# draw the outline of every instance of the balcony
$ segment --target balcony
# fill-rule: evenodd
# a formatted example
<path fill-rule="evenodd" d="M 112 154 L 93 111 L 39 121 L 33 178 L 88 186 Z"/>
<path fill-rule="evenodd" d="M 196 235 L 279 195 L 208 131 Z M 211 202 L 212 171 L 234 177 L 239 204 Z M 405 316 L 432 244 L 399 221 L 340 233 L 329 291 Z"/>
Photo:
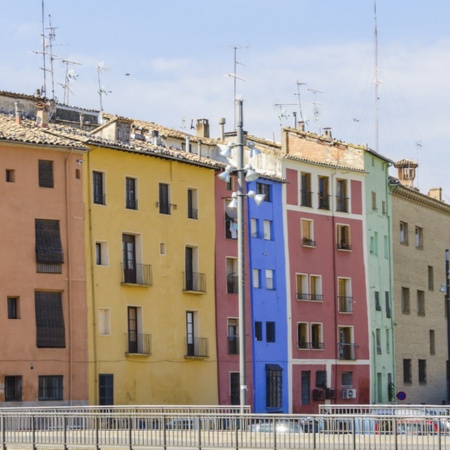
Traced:
<path fill-rule="evenodd" d="M 238 276 L 234 275 L 227 275 L 227 293 L 230 294 L 237 294 L 238 292 Z"/>
<path fill-rule="evenodd" d="M 312 294 L 299 292 L 295 295 L 297 296 L 297 300 L 304 300 L 319 301 L 323 301 L 323 296 L 322 294 L 310 293 Z"/>
<path fill-rule="evenodd" d="M 209 357 L 208 346 L 208 338 L 190 337 L 186 337 L 186 357 L 197 357 L 204 358 Z"/>
<path fill-rule="evenodd" d="M 353 299 L 352 297 L 344 296 L 338 296 L 339 312 L 342 313 L 352 313 Z"/>
<path fill-rule="evenodd" d="M 330 208 L 330 194 L 320 193 L 318 195 L 318 208 L 324 210 L 329 210 Z"/>
<path fill-rule="evenodd" d="M 297 348 L 300 349 L 306 349 L 323 350 L 324 348 L 324 344 L 325 343 L 316 341 L 310 342 L 306 342 L 302 341 L 297 343 Z"/>
<path fill-rule="evenodd" d="M 336 196 L 336 211 L 341 212 L 349 212 L 348 205 L 349 201 L 348 203 L 349 198 L 341 195 L 342 196 Z"/>
<path fill-rule="evenodd" d="M 238 355 L 239 353 L 239 337 L 237 336 L 229 336 L 227 337 L 228 343 L 228 354 L 233 355 Z"/>
<path fill-rule="evenodd" d="M 302 246 L 311 247 L 315 247 L 317 242 L 309 238 L 305 237 L 303 238 L 302 239 Z"/>
<path fill-rule="evenodd" d="M 341 360 L 355 360 L 356 358 L 355 354 L 356 344 L 352 343 L 338 343 L 338 359 Z"/>
<path fill-rule="evenodd" d="M 190 208 L 188 208 L 188 218 L 193 219 L 198 219 L 198 209 Z"/>
<path fill-rule="evenodd" d="M 352 249 L 352 245 L 347 242 L 343 242 L 345 241 L 339 243 L 338 242 L 336 246 L 338 250 L 344 250 L 351 251 Z"/>
<path fill-rule="evenodd" d="M 305 191 L 301 190 L 303 191 L 300 191 L 301 197 L 301 206 L 310 207 L 312 207 L 312 192 L 307 190 Z"/>
<path fill-rule="evenodd" d="M 51 264 L 37 262 L 37 273 L 52 273 L 61 274 L 62 272 L 62 264 Z"/>
<path fill-rule="evenodd" d="M 152 266 L 147 264 L 133 264 L 130 260 L 129 262 L 121 264 L 122 270 L 122 284 L 128 284 L 140 286 L 148 286 L 152 285 Z"/>
<path fill-rule="evenodd" d="M 188 272 L 183 272 L 183 292 L 191 292 L 206 293 L 206 273 Z"/>
<path fill-rule="evenodd" d="M 125 334 L 126 349 L 125 352 L 126 355 L 134 354 L 141 355 L 151 355 L 151 334 L 137 334 L 134 332 L 130 332 Z"/>
<path fill-rule="evenodd" d="M 176 209 L 177 207 L 177 205 L 168 203 L 169 202 L 156 202 L 156 207 L 159 207 L 159 212 L 160 214 L 171 215 L 172 213 L 172 209 Z"/>

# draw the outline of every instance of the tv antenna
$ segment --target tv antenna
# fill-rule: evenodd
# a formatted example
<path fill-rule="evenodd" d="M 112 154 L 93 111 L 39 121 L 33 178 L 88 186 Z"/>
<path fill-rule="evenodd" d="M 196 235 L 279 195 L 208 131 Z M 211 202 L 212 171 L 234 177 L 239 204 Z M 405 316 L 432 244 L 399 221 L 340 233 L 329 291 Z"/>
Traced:
<path fill-rule="evenodd" d="M 226 74 L 230 77 L 233 78 L 234 84 L 233 110 L 234 112 L 234 126 L 236 130 L 236 110 L 234 102 L 235 102 L 237 95 L 237 80 L 241 81 L 246 82 L 246 80 L 238 76 L 237 75 L 237 64 L 241 65 L 245 67 L 245 65 L 237 60 L 237 50 L 243 49 L 245 48 L 249 48 L 249 46 L 233 46 L 234 54 L 234 69 L 233 74 Z"/>
<path fill-rule="evenodd" d="M 69 104 L 69 93 L 73 93 L 70 88 L 70 84 L 73 80 L 75 82 L 78 77 L 74 69 L 69 69 L 69 65 L 81 65 L 81 63 L 79 63 L 63 59 L 62 63 L 66 65 L 65 76 L 65 82 L 63 83 L 58 83 L 63 87 L 64 95 L 64 104 Z"/>
<path fill-rule="evenodd" d="M 278 114 L 278 119 L 279 117 L 280 122 L 284 119 L 286 119 L 286 121 L 289 117 L 289 115 L 286 109 L 282 109 L 285 107 L 288 106 L 296 106 L 296 104 L 291 104 L 293 103 L 288 104 L 284 104 L 278 103 L 273 106 L 275 106 L 280 108 L 280 110 Z"/>
<path fill-rule="evenodd" d="M 98 90 L 100 106 L 100 111 L 103 111 L 103 104 L 102 99 L 103 95 L 108 95 L 106 94 L 111 93 L 111 91 L 107 90 L 106 86 L 102 85 L 101 80 L 101 75 L 104 71 L 108 71 L 111 69 L 105 67 L 105 63 L 104 62 L 101 62 L 97 63 L 96 68 L 98 76 L 98 86 L 99 86 Z"/>
<path fill-rule="evenodd" d="M 296 83 L 297 85 L 297 92 L 293 94 L 296 95 L 298 98 L 298 102 L 300 118 L 300 121 L 304 121 L 303 112 L 302 114 L 301 98 L 301 94 L 300 90 L 301 86 L 303 86 L 307 84 L 302 82 L 297 81 Z"/>
<path fill-rule="evenodd" d="M 313 89 L 309 89 L 307 90 L 313 93 L 314 100 L 313 103 L 313 107 L 314 127 L 314 131 L 317 135 L 317 124 L 319 120 L 320 116 L 319 107 L 320 103 L 316 102 L 316 95 L 319 94 L 323 94 L 323 92 L 318 90 Z"/>

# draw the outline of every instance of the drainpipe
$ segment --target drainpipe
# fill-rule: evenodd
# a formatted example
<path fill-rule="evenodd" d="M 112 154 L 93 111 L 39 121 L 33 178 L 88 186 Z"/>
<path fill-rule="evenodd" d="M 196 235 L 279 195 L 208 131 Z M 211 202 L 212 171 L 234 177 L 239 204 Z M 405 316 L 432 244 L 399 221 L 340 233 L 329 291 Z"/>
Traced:
<path fill-rule="evenodd" d="M 337 283 L 336 272 L 336 250 L 337 246 L 336 237 L 336 228 L 334 192 L 334 185 L 335 177 L 337 173 L 335 168 L 335 172 L 331 174 L 331 201 L 329 201 L 331 206 L 332 224 L 332 231 L 333 257 L 332 261 L 333 265 L 333 286 L 334 306 L 335 304 L 334 313 L 334 322 L 336 341 L 335 350 L 335 363 L 334 367 L 335 375 L 334 373 L 335 383 L 335 397 L 337 397 L 338 371 L 338 345 L 339 341 L 338 326 L 338 314 L 339 308 L 337 291 L 336 287 Z"/>

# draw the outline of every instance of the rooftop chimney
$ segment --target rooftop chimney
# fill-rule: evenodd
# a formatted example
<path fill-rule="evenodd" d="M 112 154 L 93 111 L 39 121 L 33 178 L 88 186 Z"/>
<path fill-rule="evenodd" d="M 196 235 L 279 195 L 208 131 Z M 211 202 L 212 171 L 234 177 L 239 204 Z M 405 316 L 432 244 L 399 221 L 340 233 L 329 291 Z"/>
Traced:
<path fill-rule="evenodd" d="M 19 101 L 16 101 L 14 102 L 15 106 L 15 119 L 17 124 L 20 125 L 21 123 L 21 113 L 19 107 Z"/>
<path fill-rule="evenodd" d="M 47 104 L 42 102 L 38 102 L 37 104 L 36 102 L 36 125 L 39 127 L 44 128 L 48 127 L 48 106 Z"/>
<path fill-rule="evenodd" d="M 84 119 L 85 115 L 82 113 L 80 113 L 80 129 L 83 129 L 84 127 Z"/>
<path fill-rule="evenodd" d="M 223 141 L 225 136 L 224 125 L 225 127 L 226 119 L 224 118 L 220 118 L 219 121 L 221 140 Z"/>
<path fill-rule="evenodd" d="M 302 120 L 298 122 L 298 129 L 303 132 L 305 131 L 305 122 Z"/>
<path fill-rule="evenodd" d="M 428 196 L 432 198 L 437 200 L 442 201 L 442 188 L 430 188 L 428 194 Z"/>
<path fill-rule="evenodd" d="M 331 129 L 332 131 L 331 127 L 325 127 L 323 128 L 324 132 L 324 136 L 330 139 L 332 139 L 332 134 Z"/>
<path fill-rule="evenodd" d="M 197 137 L 202 138 L 209 138 L 209 123 L 207 119 L 199 119 L 197 120 L 196 129 Z"/>
<path fill-rule="evenodd" d="M 419 165 L 417 163 L 411 160 L 407 159 L 403 159 L 395 163 L 394 167 L 398 169 L 398 178 L 402 185 L 409 187 L 414 187 L 414 181 L 416 173 L 416 169 Z"/>

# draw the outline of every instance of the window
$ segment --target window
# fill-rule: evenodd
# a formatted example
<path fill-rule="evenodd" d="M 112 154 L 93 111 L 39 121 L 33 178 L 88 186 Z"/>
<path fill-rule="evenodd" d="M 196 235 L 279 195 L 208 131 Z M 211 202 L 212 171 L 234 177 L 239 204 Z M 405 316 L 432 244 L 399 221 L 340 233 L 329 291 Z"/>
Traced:
<path fill-rule="evenodd" d="M 410 292 L 409 288 L 403 287 L 401 289 L 401 301 L 402 313 L 405 314 L 410 314 Z"/>
<path fill-rule="evenodd" d="M 15 170 L 11 169 L 6 169 L 6 182 L 15 182 Z"/>
<path fill-rule="evenodd" d="M 272 238 L 272 230 L 271 232 L 272 222 L 269 220 L 265 220 L 263 221 L 264 233 L 264 239 L 267 240 L 271 240 Z"/>
<path fill-rule="evenodd" d="M 309 405 L 311 401 L 311 372 L 309 371 L 302 371 L 301 374 L 301 399 L 302 405 Z"/>
<path fill-rule="evenodd" d="M 276 342 L 275 329 L 275 322 L 271 321 L 267 321 L 269 322 L 266 322 L 266 342 L 271 343 L 272 343 Z"/>
<path fill-rule="evenodd" d="M 405 222 L 400 222 L 400 243 L 406 245 L 408 245 L 408 224 Z"/>
<path fill-rule="evenodd" d="M 166 244 L 165 242 L 161 242 L 160 245 L 160 255 L 162 256 L 166 255 Z"/>
<path fill-rule="evenodd" d="M 433 266 L 428 266 L 428 289 L 432 291 L 433 289 L 434 291 L 434 271 Z"/>
<path fill-rule="evenodd" d="M 307 300 L 309 299 L 308 290 L 308 276 L 305 274 L 297 274 L 296 277 L 297 295 L 297 299 L 300 300 Z"/>
<path fill-rule="evenodd" d="M 309 173 L 303 173 L 302 171 L 301 176 L 301 206 L 312 207 L 312 202 L 311 181 L 311 174 Z"/>
<path fill-rule="evenodd" d="M 103 172 L 93 171 L 93 201 L 95 204 L 106 205 L 106 197 L 105 193 L 104 174 Z"/>
<path fill-rule="evenodd" d="M 411 359 L 403 359 L 403 382 L 406 384 L 411 384 L 412 382 L 411 363 Z"/>
<path fill-rule="evenodd" d="M 7 300 L 7 305 L 8 319 L 19 319 L 19 298 L 17 297 L 8 297 Z"/>
<path fill-rule="evenodd" d="M 261 287 L 260 282 L 260 270 L 258 269 L 253 269 L 252 272 L 252 276 L 253 286 L 256 290 L 257 289 Z"/>
<path fill-rule="evenodd" d="M 415 226 L 415 247 L 418 249 L 423 249 L 423 229 L 420 227 Z"/>
<path fill-rule="evenodd" d="M 386 353 L 389 354 L 390 354 L 390 330 L 388 329 L 386 329 Z"/>
<path fill-rule="evenodd" d="M 137 283 L 136 251 L 136 236 L 129 234 L 122 234 L 122 251 L 123 277 L 124 283 L 129 283 L 133 284 Z"/>
<path fill-rule="evenodd" d="M 198 337 L 199 321 L 198 312 L 194 311 L 186 311 L 186 337 L 187 349 L 186 356 L 206 357 L 208 356 L 207 339 Z"/>
<path fill-rule="evenodd" d="M 350 250 L 352 249 L 350 241 L 350 226 L 348 225 L 337 224 L 337 249 L 342 250 Z"/>
<path fill-rule="evenodd" d="M 297 348 L 300 349 L 308 349 L 309 347 L 308 327 L 308 323 L 298 323 L 297 326 Z"/>
<path fill-rule="evenodd" d="M 418 367 L 419 383 L 421 384 L 425 384 L 427 383 L 426 368 L 426 360 L 419 359 L 418 362 Z"/>
<path fill-rule="evenodd" d="M 150 346 L 149 335 L 143 334 L 142 329 L 143 328 L 142 321 L 142 307 L 128 306 L 127 309 L 127 346 L 126 353 L 131 354 L 150 354 Z"/>
<path fill-rule="evenodd" d="M 337 182 L 336 186 L 337 190 L 336 199 L 336 210 L 340 212 L 348 212 L 348 208 L 347 185 L 347 180 L 338 179 Z"/>
<path fill-rule="evenodd" d="M 345 278 L 338 278 L 338 293 L 339 313 L 352 313 L 352 306 L 353 300 L 351 294 L 351 279 Z"/>
<path fill-rule="evenodd" d="M 198 252 L 198 247 L 186 246 L 185 251 L 185 263 L 184 284 L 183 291 L 206 292 L 206 275 L 203 273 L 199 273 L 198 268 L 198 264 L 199 259 Z"/>
<path fill-rule="evenodd" d="M 418 290 L 417 293 L 417 312 L 419 316 L 425 316 L 425 298 L 424 291 Z"/>
<path fill-rule="evenodd" d="M 377 311 L 381 311 L 381 305 L 379 296 L 379 292 L 377 291 L 375 291 L 375 308 Z"/>
<path fill-rule="evenodd" d="M 353 385 L 353 374 L 354 373 L 350 372 L 345 371 L 347 372 L 342 372 L 341 377 L 341 383 L 342 387 L 349 388 L 351 388 Z"/>
<path fill-rule="evenodd" d="M 254 218 L 252 218 L 251 221 L 251 236 L 254 238 L 258 238 L 258 219 Z"/>
<path fill-rule="evenodd" d="M 228 354 L 232 354 L 235 355 L 239 354 L 239 338 L 238 323 L 238 319 L 232 318 L 227 319 L 228 339 Z"/>
<path fill-rule="evenodd" d="M 22 401 L 22 376 L 4 376 L 4 384 L 5 400 L 6 402 L 11 401 Z"/>
<path fill-rule="evenodd" d="M 234 191 L 234 176 L 230 175 L 230 177 L 226 185 L 226 189 L 229 191 Z"/>
<path fill-rule="evenodd" d="M 338 340 L 339 338 L 338 345 L 338 356 L 340 360 L 356 360 L 355 353 L 355 345 L 353 341 L 353 327 L 344 326 L 340 326 L 338 330 Z"/>
<path fill-rule="evenodd" d="M 313 301 L 321 301 L 323 300 L 322 289 L 322 277 L 318 275 L 310 275 L 310 299 Z"/>
<path fill-rule="evenodd" d="M 198 191 L 197 189 L 189 188 L 187 192 L 188 215 L 188 218 L 193 219 L 198 219 Z"/>
<path fill-rule="evenodd" d="M 227 281 L 227 293 L 232 294 L 238 294 L 238 258 L 226 258 Z"/>
<path fill-rule="evenodd" d="M 65 331 L 61 292 L 51 292 L 35 291 L 35 298 L 36 333 L 37 340 L 36 344 L 38 348 L 65 348 Z"/>
<path fill-rule="evenodd" d="M 50 376 L 39 376 L 39 401 L 63 400 L 63 376 Z"/>
<path fill-rule="evenodd" d="M 377 328 L 376 331 L 376 348 L 377 354 L 382 354 L 381 339 L 381 330 Z"/>
<path fill-rule="evenodd" d="M 319 190 L 318 197 L 319 203 L 318 205 L 319 209 L 328 210 L 330 209 L 329 192 L 329 177 L 320 176 L 318 180 L 319 186 Z"/>
<path fill-rule="evenodd" d="M 327 386 L 327 374 L 326 370 L 317 370 L 316 373 L 316 388 L 326 388 Z"/>
<path fill-rule="evenodd" d="M 227 239 L 237 239 L 238 224 L 237 221 L 237 212 L 236 208 L 230 208 L 229 205 L 232 200 L 226 200 L 225 205 L 225 234 Z"/>
<path fill-rule="evenodd" d="M 138 210 L 137 189 L 137 183 L 135 178 L 126 177 L 126 209 Z"/>
<path fill-rule="evenodd" d="M 387 213 L 386 208 L 386 201 L 383 200 L 382 203 L 382 214 L 385 215 Z"/>
<path fill-rule="evenodd" d="M 240 376 L 239 372 L 230 372 L 230 404 L 233 405 L 239 405 L 240 403 Z"/>
<path fill-rule="evenodd" d="M 274 290 L 275 289 L 274 282 L 274 271 L 270 269 L 266 269 L 265 271 L 266 289 L 270 290 Z"/>
<path fill-rule="evenodd" d="M 278 409 L 282 407 L 282 369 L 280 365 L 274 364 L 266 364 L 266 407 L 270 409 Z"/>
<path fill-rule="evenodd" d="M 384 258 L 389 259 L 389 245 L 388 236 L 386 235 L 384 235 Z"/>
<path fill-rule="evenodd" d="M 322 324 L 320 323 L 312 323 L 311 326 L 311 348 L 317 350 L 322 349 L 324 348 L 323 343 L 322 328 Z"/>
<path fill-rule="evenodd" d="M 305 219 L 301 219 L 301 241 L 303 246 L 315 246 L 315 243 L 313 233 L 313 221 Z"/>
<path fill-rule="evenodd" d="M 39 182 L 39 186 L 41 187 L 54 188 L 53 171 L 53 161 L 43 160 L 39 160 L 38 162 Z"/>
<path fill-rule="evenodd" d="M 435 331 L 433 330 L 429 330 L 429 335 L 430 351 L 430 355 L 434 355 L 436 354 L 435 339 Z"/>
<path fill-rule="evenodd" d="M 105 266 L 109 264 L 108 251 L 108 246 L 106 242 L 97 242 L 95 243 L 96 255 L 96 265 L 101 265 Z"/>
<path fill-rule="evenodd" d="M 108 405 L 114 405 L 114 374 L 99 374 L 99 405 L 103 406 Z"/>
<path fill-rule="evenodd" d="M 61 265 L 64 261 L 64 257 L 62 247 L 60 233 L 59 221 L 53 220 L 47 220 L 35 219 L 35 226 L 36 251 L 37 273 L 61 273 Z"/>
<path fill-rule="evenodd" d="M 267 202 L 271 202 L 271 186 L 267 184 L 258 182 L 256 184 L 256 193 L 265 195 L 264 201 Z"/>
<path fill-rule="evenodd" d="M 108 308 L 99 308 L 99 312 L 98 310 L 99 316 L 99 322 L 98 326 L 99 330 L 99 335 L 105 336 L 109 336 L 111 334 L 110 321 L 110 309 Z"/>
<path fill-rule="evenodd" d="M 391 318 L 391 310 L 390 299 L 390 295 L 389 291 L 385 291 L 385 304 L 386 314 L 386 318 Z"/>
<path fill-rule="evenodd" d="M 255 323 L 255 340 L 257 341 L 261 341 L 263 340 L 262 323 L 263 322 L 257 321 Z"/>
<path fill-rule="evenodd" d="M 375 211 L 378 209 L 377 207 L 376 192 L 373 192 L 372 190 L 371 194 L 372 206 L 372 210 Z"/>
<path fill-rule="evenodd" d="M 170 215 L 171 213 L 170 195 L 169 188 L 169 184 L 161 183 L 159 183 L 159 213 L 162 214 Z"/>

